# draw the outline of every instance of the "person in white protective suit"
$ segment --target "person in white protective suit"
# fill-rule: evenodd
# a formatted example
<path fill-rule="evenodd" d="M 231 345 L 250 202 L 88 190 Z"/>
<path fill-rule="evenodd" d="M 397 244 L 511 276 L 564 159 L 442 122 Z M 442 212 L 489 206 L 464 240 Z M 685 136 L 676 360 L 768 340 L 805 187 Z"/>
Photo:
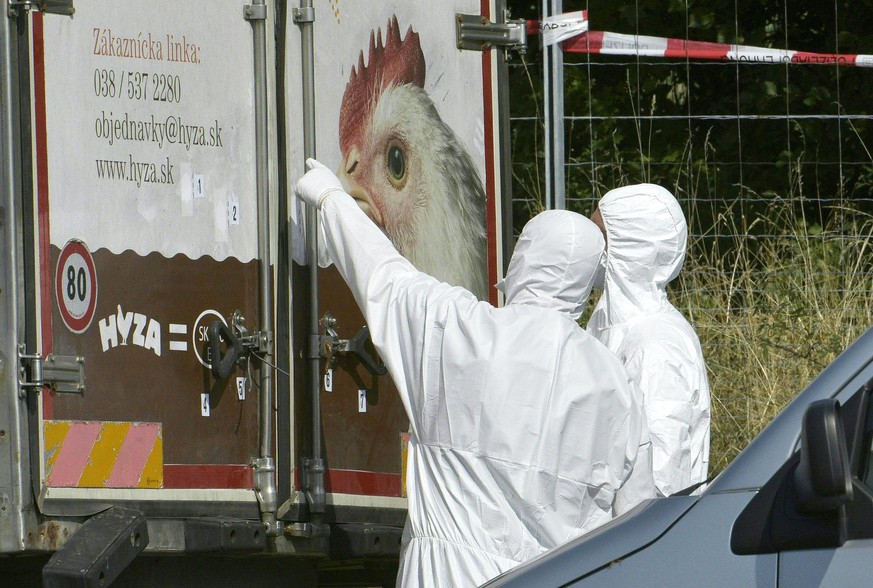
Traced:
<path fill-rule="evenodd" d="M 710 394 L 705 364 L 698 337 L 689 322 L 668 300 L 666 285 L 680 273 L 686 254 L 687 224 L 679 204 L 670 192 L 655 184 L 638 184 L 611 190 L 601 200 L 592 218 L 604 231 L 606 238 L 603 278 L 603 293 L 588 323 L 587 329 L 619 357 L 644 399 L 643 403 L 652 442 L 653 476 L 659 495 L 666 496 L 704 481 L 708 472 L 710 433 Z"/>
<path fill-rule="evenodd" d="M 321 210 L 319 224 L 329 256 L 349 286 L 368 323 L 373 342 L 395 383 L 410 420 L 407 472 L 408 516 L 404 531 L 398 586 L 474 587 L 525 561 L 611 520 L 614 495 L 634 466 L 643 416 L 626 373 L 617 358 L 575 322 L 587 300 L 604 245 L 600 230 L 586 217 L 565 211 L 544 212 L 527 223 L 519 239 L 503 284 L 507 305 L 497 309 L 464 289 L 443 283 L 413 267 L 345 192 L 331 171 L 310 159 L 310 170 L 297 183 L 298 196 Z"/>

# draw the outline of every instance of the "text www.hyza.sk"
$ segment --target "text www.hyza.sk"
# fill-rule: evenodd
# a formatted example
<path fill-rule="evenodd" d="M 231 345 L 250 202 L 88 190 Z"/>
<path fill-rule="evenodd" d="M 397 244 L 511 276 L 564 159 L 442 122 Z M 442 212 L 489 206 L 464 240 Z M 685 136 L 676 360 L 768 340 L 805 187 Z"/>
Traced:
<path fill-rule="evenodd" d="M 174 165 L 170 163 L 169 156 L 162 162 L 143 162 L 134 160 L 132 155 L 129 155 L 127 160 L 111 160 L 99 159 L 95 160 L 96 164 L 97 179 L 104 180 L 126 181 L 135 183 L 137 187 L 141 187 L 143 183 L 160 184 L 175 184 L 174 171 Z"/>

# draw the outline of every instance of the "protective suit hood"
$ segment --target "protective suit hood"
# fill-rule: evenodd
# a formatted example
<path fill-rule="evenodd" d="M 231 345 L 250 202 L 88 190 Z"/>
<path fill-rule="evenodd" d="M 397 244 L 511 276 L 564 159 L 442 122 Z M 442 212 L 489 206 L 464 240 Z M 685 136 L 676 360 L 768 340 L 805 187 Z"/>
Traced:
<path fill-rule="evenodd" d="M 522 304 L 554 309 L 566 313 L 575 321 L 580 317 L 591 291 L 597 269 L 600 264 L 604 248 L 604 239 L 598 227 L 584 216 L 565 210 L 553 210 L 538 214 L 525 225 L 514 250 L 505 279 L 497 286 L 506 294 L 506 305 Z"/>
<path fill-rule="evenodd" d="M 643 316 L 663 310 L 668 306 L 665 288 L 679 274 L 685 259 L 688 230 L 680 205 L 668 190 L 654 184 L 638 184 L 610 190 L 600 201 L 599 208 L 607 235 L 607 251 L 605 259 L 605 299 L 608 295 L 606 327 L 626 322 L 635 316 Z"/>

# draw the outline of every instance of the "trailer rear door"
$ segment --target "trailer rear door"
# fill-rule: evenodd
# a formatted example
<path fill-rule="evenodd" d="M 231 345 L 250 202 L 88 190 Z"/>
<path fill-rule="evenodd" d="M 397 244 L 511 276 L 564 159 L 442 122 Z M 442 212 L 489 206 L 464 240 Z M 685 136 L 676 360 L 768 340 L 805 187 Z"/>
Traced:
<path fill-rule="evenodd" d="M 474 14 L 495 21 L 494 3 L 468 0 L 434 3 L 368 1 L 360 2 L 331 2 L 318 5 L 314 17 L 314 136 L 306 135 L 305 60 L 297 57 L 301 40 L 296 26 L 290 25 L 286 53 L 285 97 L 289 195 L 303 171 L 306 157 L 315 157 L 337 173 L 354 196 L 372 199 L 368 210 L 399 249 L 423 271 L 472 290 L 483 299 L 498 303 L 494 285 L 502 272 L 501 217 L 497 51 L 468 51 L 459 49 L 457 35 L 459 14 Z M 332 351 L 333 364 L 325 356 L 325 336 L 344 341 L 359 335 L 366 324 L 353 298 L 333 266 L 318 270 L 316 301 L 310 298 L 308 270 L 296 265 L 293 282 L 299 365 L 295 395 L 296 415 L 310 412 L 313 394 L 319 396 L 322 436 L 312 440 L 312 428 L 302 417 L 296 420 L 297 487 L 307 487 L 309 458 L 323 458 L 328 509 L 333 508 L 336 520 L 362 520 L 356 507 L 397 509 L 405 517 L 403 458 L 408 429 L 407 417 L 389 375 L 375 375 L 357 355 Z M 419 219 L 405 228 L 431 234 L 407 239 L 403 228 L 386 220 L 415 198 L 436 211 L 436 200 L 466 202 L 477 221 L 471 225 L 462 208 L 449 203 L 440 219 Z M 289 203 L 292 226 L 299 228 L 291 242 L 295 262 L 308 265 L 311 257 L 303 232 L 307 210 L 292 198 Z M 313 335 L 320 336 L 322 361 L 306 364 Z M 306 333 L 306 319 L 314 313 L 321 322 L 318 333 Z M 462 170 L 472 170 L 458 185 L 443 181 Z M 311 15 L 300 12 L 288 15 L 298 23 Z M 404 99 L 391 101 L 391 91 L 407 93 Z M 465 262 L 451 253 L 468 251 Z M 447 234 L 433 229 L 437 225 L 450 227 Z M 371 346 L 364 349 L 379 363 Z M 293 504 L 285 518 L 296 516 Z M 298 505 L 306 500 L 302 493 L 296 497 Z M 449 186 L 466 194 L 450 194 Z M 321 445 L 321 456 L 312 454 Z"/>
<path fill-rule="evenodd" d="M 64 362 L 84 360 L 84 393 L 44 392 L 41 405 L 40 507 L 43 513 L 95 512 L 105 502 L 163 503 L 162 512 L 257 515 L 250 460 L 258 455 L 258 394 L 253 374 L 239 368 L 221 382 L 211 376 L 206 332 L 210 324 L 239 310 L 251 331 L 258 330 L 258 217 L 255 183 L 252 29 L 239 2 L 96 0 L 77 3 L 74 18 L 33 16 L 35 167 L 37 182 L 42 352 Z"/>

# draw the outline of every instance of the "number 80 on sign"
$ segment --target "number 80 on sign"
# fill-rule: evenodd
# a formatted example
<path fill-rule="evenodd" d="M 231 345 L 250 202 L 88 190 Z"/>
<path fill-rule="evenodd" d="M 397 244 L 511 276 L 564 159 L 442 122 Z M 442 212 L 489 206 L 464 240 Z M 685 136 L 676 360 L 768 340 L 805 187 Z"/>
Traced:
<path fill-rule="evenodd" d="M 97 282 L 95 265 L 89 250 L 83 242 L 76 240 L 70 240 L 63 248 L 58 259 L 55 278 L 55 290 L 57 303 L 62 320 L 69 330 L 77 334 L 86 331 L 95 315 L 97 295 Z"/>

